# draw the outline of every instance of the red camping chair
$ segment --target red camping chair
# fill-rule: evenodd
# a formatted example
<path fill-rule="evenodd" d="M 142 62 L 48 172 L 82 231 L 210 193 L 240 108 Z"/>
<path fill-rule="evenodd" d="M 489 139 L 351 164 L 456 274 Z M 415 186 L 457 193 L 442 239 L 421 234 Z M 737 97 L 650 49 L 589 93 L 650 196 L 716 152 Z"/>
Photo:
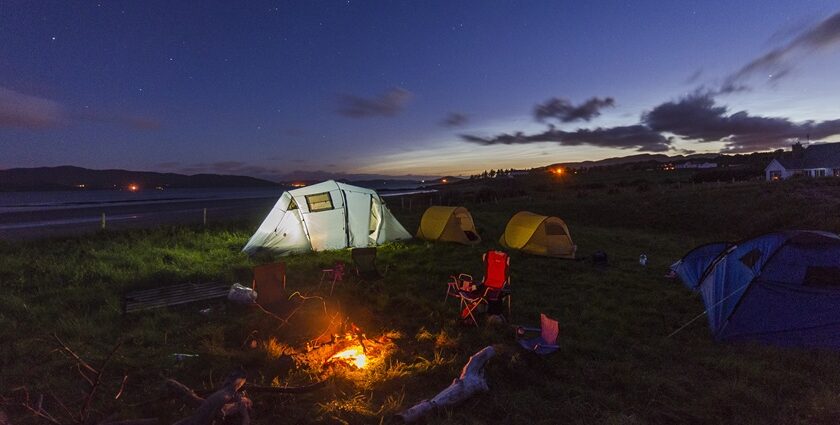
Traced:
<path fill-rule="evenodd" d="M 511 313 L 510 279 L 509 275 L 510 259 L 506 252 L 491 250 L 484 254 L 482 258 L 485 265 L 485 274 L 480 286 L 473 291 L 460 289 L 458 293 L 461 309 L 461 320 L 469 319 L 477 326 L 477 321 L 474 315 L 475 310 L 482 304 L 487 305 L 491 302 L 502 302 L 507 301 L 508 317 Z M 451 286 L 446 289 L 449 293 Z"/>

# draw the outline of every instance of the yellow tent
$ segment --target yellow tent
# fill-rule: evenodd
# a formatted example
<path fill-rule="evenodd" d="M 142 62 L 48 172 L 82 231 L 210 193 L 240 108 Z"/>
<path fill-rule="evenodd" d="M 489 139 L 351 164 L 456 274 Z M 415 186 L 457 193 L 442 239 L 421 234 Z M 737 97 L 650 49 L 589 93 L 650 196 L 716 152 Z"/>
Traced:
<path fill-rule="evenodd" d="M 446 241 L 455 242 L 463 244 L 475 244 L 480 242 L 481 240 L 475 228 L 474 222 L 468 210 L 462 207 L 431 206 L 423 214 L 416 236 L 417 238 L 434 241 Z"/>
<path fill-rule="evenodd" d="M 559 218 L 540 215 L 525 211 L 520 211 L 510 219 L 500 240 L 501 245 L 507 248 L 516 249 L 537 255 L 573 259 L 577 248 L 572 241 L 566 224 Z"/>

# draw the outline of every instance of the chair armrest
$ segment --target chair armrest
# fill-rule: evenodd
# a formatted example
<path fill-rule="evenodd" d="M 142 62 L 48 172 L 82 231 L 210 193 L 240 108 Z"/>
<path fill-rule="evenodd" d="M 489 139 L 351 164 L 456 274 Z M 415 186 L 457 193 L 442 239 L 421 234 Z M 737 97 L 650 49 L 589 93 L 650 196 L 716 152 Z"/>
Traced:
<path fill-rule="evenodd" d="M 539 348 L 544 348 L 559 349 L 560 347 L 559 345 L 541 344 L 540 344 L 535 345 Z"/>
<path fill-rule="evenodd" d="M 523 335 L 527 332 L 541 332 L 541 328 L 534 327 L 516 326 L 516 331 L 518 335 Z"/>

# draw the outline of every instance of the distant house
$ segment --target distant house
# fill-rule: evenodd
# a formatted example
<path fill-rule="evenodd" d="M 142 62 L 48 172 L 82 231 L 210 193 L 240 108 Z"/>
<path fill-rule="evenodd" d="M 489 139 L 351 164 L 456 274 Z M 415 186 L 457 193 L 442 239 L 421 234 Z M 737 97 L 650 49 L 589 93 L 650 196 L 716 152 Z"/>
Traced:
<path fill-rule="evenodd" d="M 840 143 L 813 144 L 805 148 L 799 142 L 792 146 L 792 151 L 772 160 L 770 164 L 765 168 L 766 181 L 782 180 L 797 175 L 813 177 L 840 176 Z"/>
<path fill-rule="evenodd" d="M 676 165 L 676 169 L 704 169 L 717 168 L 718 164 L 710 162 L 696 162 L 688 161 L 681 164 Z"/>

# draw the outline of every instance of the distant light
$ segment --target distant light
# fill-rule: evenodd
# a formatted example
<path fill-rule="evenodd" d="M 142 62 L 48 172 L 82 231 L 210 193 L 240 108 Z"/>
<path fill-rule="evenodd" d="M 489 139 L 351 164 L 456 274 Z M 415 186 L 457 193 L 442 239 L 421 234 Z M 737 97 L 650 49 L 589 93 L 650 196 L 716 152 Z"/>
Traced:
<path fill-rule="evenodd" d="M 292 186 L 298 188 L 307 186 L 306 185 L 306 184 L 302 182 L 295 182 L 291 184 Z"/>
<path fill-rule="evenodd" d="M 447 179 L 442 179 L 441 182 L 443 183 L 447 183 Z"/>
<path fill-rule="evenodd" d="M 84 188 L 87 186 L 84 184 L 77 184 L 76 187 L 79 188 Z"/>
<path fill-rule="evenodd" d="M 128 187 L 127 187 L 129 191 L 135 192 L 139 190 L 139 186 L 136 184 L 132 184 L 134 183 L 130 184 L 129 183 Z"/>
<path fill-rule="evenodd" d="M 559 168 L 559 167 L 552 170 L 553 173 L 558 175 L 562 175 L 564 172 L 563 168 Z"/>

